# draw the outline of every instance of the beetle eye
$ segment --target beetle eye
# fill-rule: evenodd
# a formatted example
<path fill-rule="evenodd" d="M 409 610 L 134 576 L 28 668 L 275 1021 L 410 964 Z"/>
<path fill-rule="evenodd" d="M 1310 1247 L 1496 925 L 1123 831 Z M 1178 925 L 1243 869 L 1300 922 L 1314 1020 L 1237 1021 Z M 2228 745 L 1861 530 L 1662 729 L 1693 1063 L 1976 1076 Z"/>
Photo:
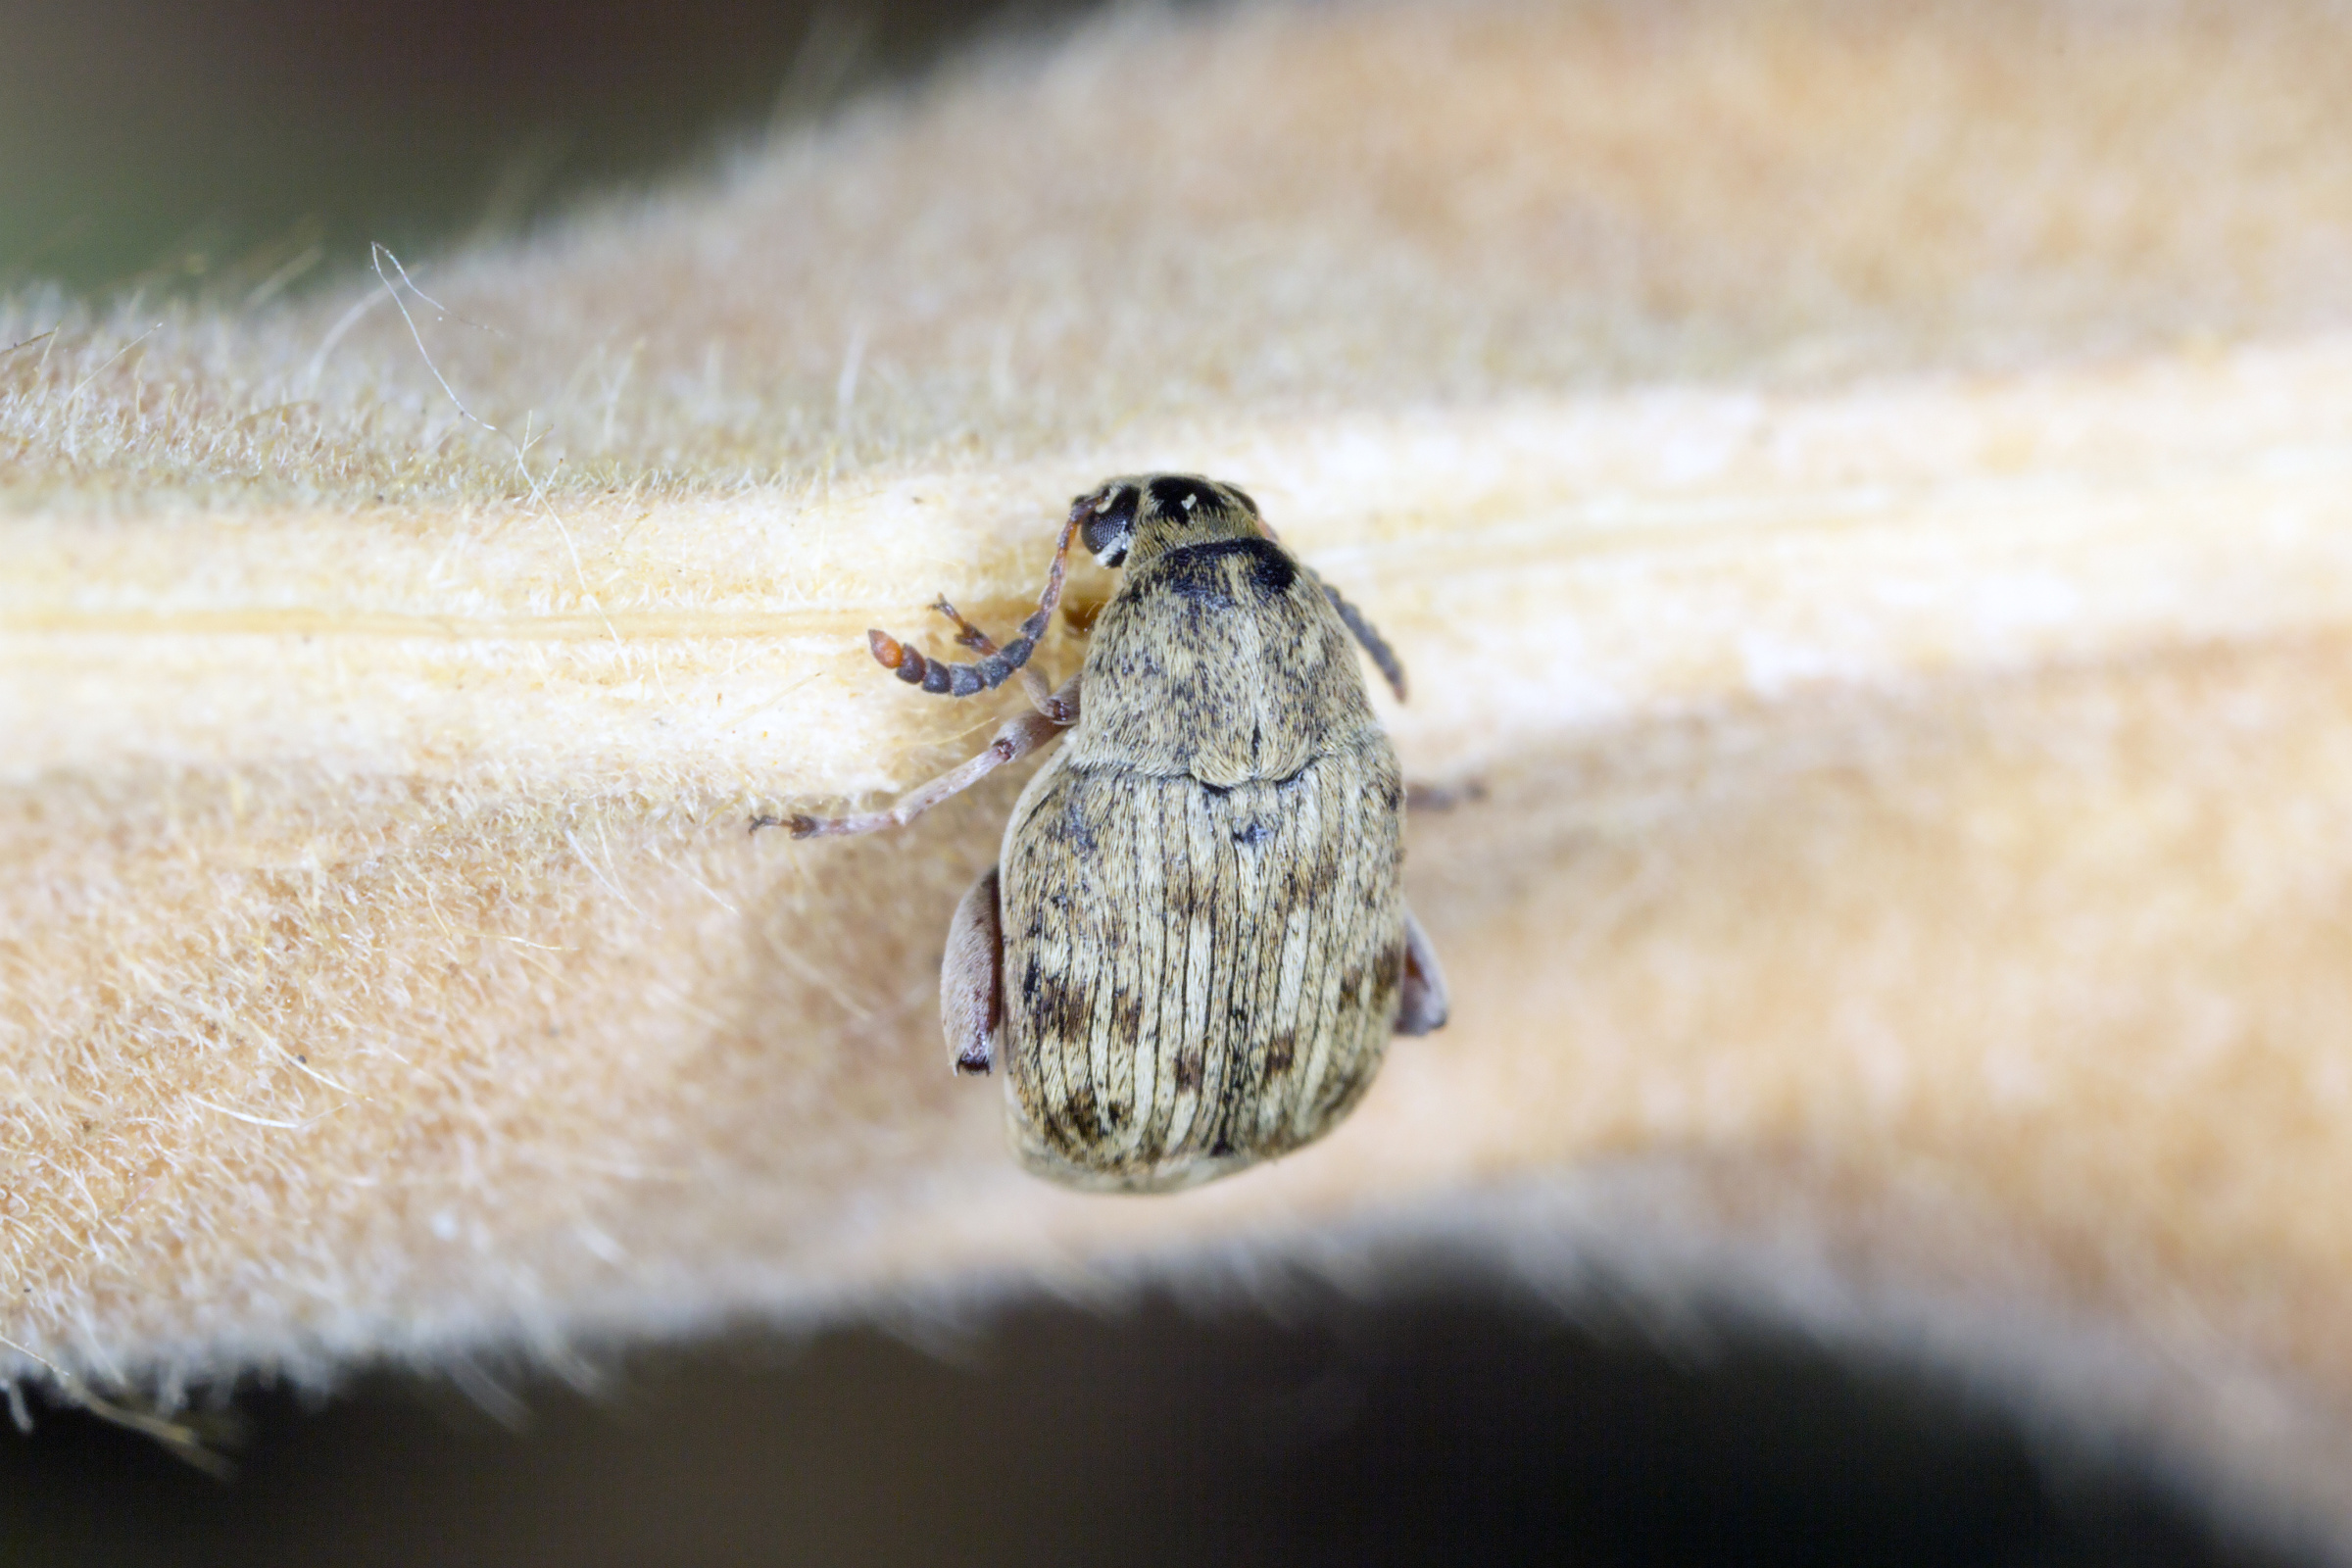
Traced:
<path fill-rule="evenodd" d="M 1081 525 L 1081 543 L 1106 567 L 1117 567 L 1123 564 L 1131 544 L 1139 496 L 1134 486 L 1123 486 L 1098 500 L 1089 508 Z"/>

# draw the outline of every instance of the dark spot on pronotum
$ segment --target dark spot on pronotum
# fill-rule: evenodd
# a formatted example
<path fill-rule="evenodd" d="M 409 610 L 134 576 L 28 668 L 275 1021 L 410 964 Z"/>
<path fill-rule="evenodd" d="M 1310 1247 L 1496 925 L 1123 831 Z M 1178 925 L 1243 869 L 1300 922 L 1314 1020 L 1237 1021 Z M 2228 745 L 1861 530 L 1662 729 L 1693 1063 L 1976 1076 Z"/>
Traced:
<path fill-rule="evenodd" d="M 1271 599 L 1288 591 L 1297 578 L 1297 567 L 1277 543 L 1261 537 L 1210 541 L 1170 551 L 1162 559 L 1162 582 L 1168 590 L 1186 598 L 1229 609 L 1233 604 L 1222 563 L 1229 558 L 1240 558 L 1248 562 L 1247 585 L 1260 598 Z"/>
<path fill-rule="evenodd" d="M 1236 541 L 1249 548 L 1246 552 L 1251 559 L 1250 582 L 1262 599 L 1272 599 L 1288 591 L 1297 578 L 1297 567 L 1280 547 L 1271 541 L 1260 538 Z"/>
<path fill-rule="evenodd" d="M 1235 603 L 1221 574 L 1212 568 L 1207 570 L 1173 570 L 1164 578 L 1164 586 L 1172 595 L 1198 610 L 1222 612 L 1234 610 Z"/>
<path fill-rule="evenodd" d="M 1253 820 L 1246 826 L 1235 830 L 1233 836 L 1237 843 L 1254 849 L 1275 835 L 1275 828 L 1261 820 Z"/>

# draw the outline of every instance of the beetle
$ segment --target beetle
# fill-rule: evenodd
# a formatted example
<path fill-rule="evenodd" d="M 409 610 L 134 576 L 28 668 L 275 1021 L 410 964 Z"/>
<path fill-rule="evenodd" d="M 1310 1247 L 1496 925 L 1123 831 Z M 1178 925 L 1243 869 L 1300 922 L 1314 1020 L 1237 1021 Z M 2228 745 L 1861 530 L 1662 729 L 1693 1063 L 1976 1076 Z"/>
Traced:
<path fill-rule="evenodd" d="M 1088 1190 L 1138 1193 L 1188 1188 L 1300 1148 L 1331 1130 L 1366 1093 L 1393 1034 L 1423 1035 L 1446 1021 L 1446 985 L 1429 941 L 1403 901 L 1400 879 L 1404 789 L 1394 749 L 1372 713 L 1351 635 L 1403 699 L 1404 671 L 1368 620 L 1283 547 L 1241 488 L 1186 473 L 1113 477 L 1072 502 L 1037 610 L 1002 648 L 942 599 L 936 605 L 978 660 L 950 664 L 875 629 L 867 637 L 876 660 L 924 691 L 962 698 L 1019 677 L 1035 710 L 1006 723 L 981 755 L 877 813 L 789 819 L 795 838 L 894 827 L 1058 737 L 1063 743 L 1018 796 L 995 865 L 973 884 L 955 911 L 942 962 L 942 1031 L 958 1071 L 1004 1074 L 1009 1143 L 1033 1173 Z M 1124 580 L 1096 622 L 1081 672 L 1055 692 L 1027 664 L 1056 607 L 1073 537 Z"/>

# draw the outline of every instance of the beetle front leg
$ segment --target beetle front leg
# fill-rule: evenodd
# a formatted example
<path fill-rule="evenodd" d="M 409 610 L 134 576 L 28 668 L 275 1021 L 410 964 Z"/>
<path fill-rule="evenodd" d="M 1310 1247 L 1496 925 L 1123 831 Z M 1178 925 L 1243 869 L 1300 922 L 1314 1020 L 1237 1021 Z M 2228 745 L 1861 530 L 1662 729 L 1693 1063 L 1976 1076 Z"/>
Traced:
<path fill-rule="evenodd" d="M 993 866 L 968 889 L 955 911 L 941 964 L 941 1012 L 943 1033 L 956 1072 L 987 1075 L 994 1065 L 1003 1010 L 1003 959 L 998 869 Z"/>
<path fill-rule="evenodd" d="M 1051 709 L 1021 715 L 1005 723 L 986 750 L 952 771 L 910 792 L 891 810 L 822 819 L 800 813 L 789 818 L 756 817 L 752 827 L 786 825 L 794 838 L 858 834 L 907 824 L 922 812 L 979 782 L 998 768 L 1028 756 L 1055 738 L 1079 716 L 1081 676 L 1075 676 L 1050 699 Z"/>

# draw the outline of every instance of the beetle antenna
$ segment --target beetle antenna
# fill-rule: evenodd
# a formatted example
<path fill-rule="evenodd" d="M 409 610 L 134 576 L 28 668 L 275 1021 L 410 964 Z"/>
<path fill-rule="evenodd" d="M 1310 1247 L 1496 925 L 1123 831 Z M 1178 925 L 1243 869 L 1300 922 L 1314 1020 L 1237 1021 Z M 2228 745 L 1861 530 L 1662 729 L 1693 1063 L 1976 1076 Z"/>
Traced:
<path fill-rule="evenodd" d="M 961 697 L 996 688 L 1024 666 L 1047 628 L 1062 592 L 1067 556 L 1081 520 L 1075 512 L 1062 527 L 1037 611 L 1023 621 L 1015 638 L 974 663 L 954 663 L 924 657 L 918 650 L 878 629 L 868 629 L 869 648 L 877 662 L 896 672 L 898 678 L 931 693 Z"/>
<path fill-rule="evenodd" d="M 1346 626 L 1379 669 L 1399 702 L 1406 701 L 1407 683 L 1404 670 L 1396 654 L 1362 612 L 1330 585 L 1317 578 L 1317 582 Z"/>

